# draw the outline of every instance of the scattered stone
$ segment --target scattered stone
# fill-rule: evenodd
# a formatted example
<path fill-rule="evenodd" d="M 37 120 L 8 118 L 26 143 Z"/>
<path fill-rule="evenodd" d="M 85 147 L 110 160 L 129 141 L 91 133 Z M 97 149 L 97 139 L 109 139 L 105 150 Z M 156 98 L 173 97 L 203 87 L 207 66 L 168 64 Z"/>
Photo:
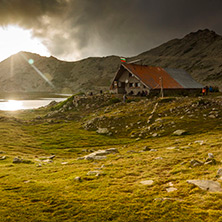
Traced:
<path fill-rule="evenodd" d="M 93 175 L 98 176 L 99 176 L 104 172 L 98 171 L 90 171 L 86 174 L 89 176 Z"/>
<path fill-rule="evenodd" d="M 200 189 L 205 190 L 211 192 L 222 192 L 221 184 L 218 182 L 207 180 L 187 180 L 187 183 L 192 184 L 199 187 Z"/>
<path fill-rule="evenodd" d="M 174 186 L 172 182 L 170 182 L 169 181 L 168 186 L 173 187 Z"/>
<path fill-rule="evenodd" d="M 48 157 L 48 159 L 54 159 L 55 157 L 55 155 L 51 155 L 53 156 Z"/>
<path fill-rule="evenodd" d="M 213 160 L 214 156 L 212 153 L 211 153 L 208 153 L 208 158 L 212 158 Z"/>
<path fill-rule="evenodd" d="M 42 167 L 42 164 L 40 163 L 35 166 L 37 167 Z"/>
<path fill-rule="evenodd" d="M 107 158 L 106 156 L 96 156 L 95 155 L 94 160 L 103 160 Z"/>
<path fill-rule="evenodd" d="M 179 136 L 183 135 L 187 133 L 185 130 L 177 130 L 173 132 L 173 135 L 178 136 Z"/>
<path fill-rule="evenodd" d="M 156 152 L 158 150 L 154 149 L 150 149 L 150 152 Z"/>
<path fill-rule="evenodd" d="M 160 157 L 157 157 L 153 159 L 157 160 L 162 160 L 164 158 Z"/>
<path fill-rule="evenodd" d="M 60 164 L 65 165 L 69 164 L 67 163 L 69 162 L 63 162 Z"/>
<path fill-rule="evenodd" d="M 150 151 L 151 149 L 147 146 L 146 145 L 143 149 L 143 151 Z"/>
<path fill-rule="evenodd" d="M 32 181 L 28 180 L 26 181 L 23 182 L 25 183 L 30 183 Z"/>
<path fill-rule="evenodd" d="M 217 173 L 217 177 L 222 177 L 222 168 L 218 169 Z"/>
<path fill-rule="evenodd" d="M 193 167 L 200 166 L 204 164 L 203 162 L 198 160 L 192 159 L 190 162 L 190 163 Z"/>
<path fill-rule="evenodd" d="M 50 159 L 45 159 L 47 160 L 42 160 L 43 163 L 52 163 L 54 161 Z"/>
<path fill-rule="evenodd" d="M 24 160 L 17 157 L 16 156 L 13 160 L 13 163 L 22 163 L 23 161 Z"/>
<path fill-rule="evenodd" d="M 138 141 L 142 138 L 137 138 L 134 140 Z"/>
<path fill-rule="evenodd" d="M 5 160 L 6 158 L 6 156 L 2 156 L 1 158 L 0 156 L 0 160 Z"/>
<path fill-rule="evenodd" d="M 176 147 L 168 147 L 165 149 L 172 150 L 176 149 Z"/>
<path fill-rule="evenodd" d="M 77 160 L 81 160 L 85 159 L 85 157 L 78 157 Z"/>
<path fill-rule="evenodd" d="M 156 133 L 152 134 L 152 137 L 157 137 L 158 135 L 159 134 Z"/>
<path fill-rule="evenodd" d="M 210 117 L 208 118 L 212 118 L 215 119 L 216 117 L 216 116 L 212 114 L 208 116 Z"/>
<path fill-rule="evenodd" d="M 79 160 L 84 160 L 82 159 L 91 160 L 102 160 L 107 158 L 106 155 L 110 154 L 114 154 L 119 152 L 118 149 L 114 148 L 110 148 L 106 150 L 99 150 L 92 153 L 83 157 L 80 157 L 76 159 Z"/>
<path fill-rule="evenodd" d="M 96 132 L 99 134 L 108 134 L 109 132 L 110 131 L 106 128 L 98 128 Z"/>
<path fill-rule="evenodd" d="M 146 180 L 144 181 L 140 181 L 140 184 L 145 185 L 149 185 L 149 186 L 153 184 L 155 182 L 152 180 Z"/>
<path fill-rule="evenodd" d="M 166 190 L 169 194 L 169 192 L 173 192 L 177 190 L 177 188 L 171 187 L 170 188 L 166 188 Z"/>
<path fill-rule="evenodd" d="M 115 153 L 119 153 L 118 149 L 116 148 L 108 148 L 110 149 L 106 149 L 107 154 Z"/>
<path fill-rule="evenodd" d="M 193 143 L 199 143 L 201 145 L 205 144 L 204 143 L 204 141 L 202 140 L 198 140 Z"/>
<path fill-rule="evenodd" d="M 80 182 L 81 182 L 81 177 L 75 177 L 74 180 Z"/>

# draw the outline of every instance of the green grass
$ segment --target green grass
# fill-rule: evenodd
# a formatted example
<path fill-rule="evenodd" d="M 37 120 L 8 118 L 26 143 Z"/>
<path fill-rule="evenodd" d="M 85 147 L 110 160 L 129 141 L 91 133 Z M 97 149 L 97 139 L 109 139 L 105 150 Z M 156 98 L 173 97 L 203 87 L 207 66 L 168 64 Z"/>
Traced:
<path fill-rule="evenodd" d="M 222 167 L 221 161 L 222 157 L 221 117 L 207 121 L 202 118 L 203 114 L 208 112 L 212 107 L 206 109 L 198 108 L 199 112 L 197 118 L 190 118 L 183 113 L 184 107 L 196 103 L 196 98 L 181 98 L 177 100 L 170 100 L 159 105 L 151 123 L 155 123 L 155 119 L 159 118 L 158 113 L 166 121 L 165 132 L 159 137 L 148 136 L 136 141 L 131 135 L 132 131 L 142 131 L 135 123 L 140 121 L 145 125 L 156 101 L 142 101 L 126 104 L 119 103 L 111 106 L 109 112 L 104 112 L 106 108 L 100 108 L 92 113 L 80 111 L 81 119 L 67 120 L 63 119 L 65 115 L 78 114 L 76 110 L 68 112 L 51 124 L 45 116 L 49 110 L 37 110 L 33 112 L 19 112 L 15 115 L 20 121 L 10 118 L 14 114 L 2 113 L 8 117 L 1 121 L 0 132 L 0 151 L 6 151 L 0 155 L 8 157 L 4 160 L 0 160 L 0 221 L 93 221 L 164 221 L 196 221 L 222 221 L 222 193 L 209 193 L 187 183 L 188 179 L 202 179 L 217 180 L 221 183 L 216 176 L 217 170 Z M 118 133 L 111 136 L 100 135 L 93 131 L 87 131 L 82 128 L 82 123 L 90 119 L 95 112 L 99 116 L 106 116 L 104 126 L 112 125 L 109 119 L 118 118 L 114 123 L 122 123 L 117 127 Z M 120 153 L 107 155 L 107 159 L 98 161 L 76 160 L 89 153 L 85 149 L 91 150 L 106 149 L 116 147 Z M 217 165 L 205 165 L 192 167 L 190 163 L 191 158 L 203 161 L 207 158 L 208 153 L 213 153 L 217 161 Z M 171 121 L 175 121 L 176 128 L 184 128 L 188 131 L 187 135 L 177 137 L 171 135 L 174 129 L 166 124 Z M 26 160 L 31 160 L 31 164 L 22 163 L 13 165 L 12 161 L 17 155 Z M 100 177 L 86 175 L 90 171 L 96 170 L 102 166 L 103 173 Z M 56 154 L 55 160 L 51 163 L 41 162 L 52 154 Z M 152 179 L 154 183 L 150 186 L 143 186 L 139 181 Z M 177 191 L 167 193 L 169 182 L 173 183 Z M 157 151 L 141 151 L 146 146 Z M 38 121 L 32 121 L 36 116 L 45 117 Z M 124 127 L 130 123 L 134 123 L 133 127 L 129 129 Z M 194 142 L 198 140 L 204 140 L 203 145 Z M 177 108 L 177 111 L 170 113 L 170 108 Z M 75 177 L 81 177 L 81 181 L 76 181 Z M 160 132 L 159 128 L 151 132 Z M 175 147 L 175 149 L 166 149 L 170 147 Z M 180 120 L 181 115 L 186 116 Z M 163 159 L 155 159 L 160 156 Z M 218 108 L 215 104 L 211 106 Z"/>

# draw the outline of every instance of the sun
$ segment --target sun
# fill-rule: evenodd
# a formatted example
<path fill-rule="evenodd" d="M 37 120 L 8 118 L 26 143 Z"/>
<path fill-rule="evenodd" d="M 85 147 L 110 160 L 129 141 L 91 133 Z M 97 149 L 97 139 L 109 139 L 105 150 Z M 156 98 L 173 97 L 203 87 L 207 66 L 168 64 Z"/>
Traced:
<path fill-rule="evenodd" d="M 8 26 L 6 27 L 0 27 L 0 61 L 1 61 L 7 58 L 12 55 L 17 53 L 20 51 L 26 51 L 35 53 L 39 54 L 43 56 L 50 56 L 50 54 L 46 47 L 44 46 L 40 40 L 32 36 L 32 31 L 30 30 L 26 30 L 20 27 L 16 26 Z"/>

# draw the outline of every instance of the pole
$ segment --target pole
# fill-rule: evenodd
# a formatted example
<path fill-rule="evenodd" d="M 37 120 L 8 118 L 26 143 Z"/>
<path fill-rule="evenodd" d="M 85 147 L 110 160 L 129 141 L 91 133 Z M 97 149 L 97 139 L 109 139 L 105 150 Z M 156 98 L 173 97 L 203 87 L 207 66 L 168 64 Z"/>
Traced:
<path fill-rule="evenodd" d="M 163 88 L 163 81 L 162 77 L 160 77 L 160 81 L 161 93 L 161 97 L 163 98 L 164 97 Z"/>

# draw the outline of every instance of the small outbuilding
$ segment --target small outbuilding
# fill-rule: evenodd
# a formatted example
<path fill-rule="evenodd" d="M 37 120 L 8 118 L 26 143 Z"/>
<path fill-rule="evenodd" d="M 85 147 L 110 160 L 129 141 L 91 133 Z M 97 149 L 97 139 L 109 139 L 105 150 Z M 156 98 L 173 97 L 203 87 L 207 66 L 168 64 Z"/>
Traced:
<path fill-rule="evenodd" d="M 122 94 L 137 95 L 148 95 L 153 92 L 159 93 L 161 89 L 165 92 L 173 92 L 178 91 L 176 92 L 195 91 L 200 92 L 200 89 L 204 87 L 195 81 L 186 71 L 179 69 L 175 69 L 156 67 L 144 65 L 131 64 L 127 63 L 123 63 L 120 67 L 115 76 L 112 82 L 110 89 L 112 93 Z"/>

